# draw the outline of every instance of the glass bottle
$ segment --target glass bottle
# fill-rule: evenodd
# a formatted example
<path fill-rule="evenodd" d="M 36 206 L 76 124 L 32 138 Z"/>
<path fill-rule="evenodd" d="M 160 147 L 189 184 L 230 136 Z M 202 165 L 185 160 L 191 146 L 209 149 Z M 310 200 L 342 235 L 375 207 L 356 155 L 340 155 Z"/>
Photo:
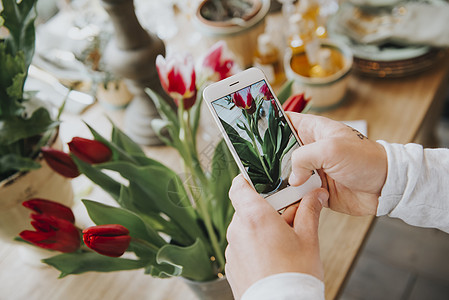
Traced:
<path fill-rule="evenodd" d="M 258 36 L 257 43 L 257 47 L 256 52 L 254 58 L 254 65 L 262 70 L 265 74 L 270 84 L 275 85 L 281 83 L 285 79 L 284 74 L 283 65 L 281 59 L 279 50 L 273 42 L 270 35 L 266 33 L 264 33 Z"/>

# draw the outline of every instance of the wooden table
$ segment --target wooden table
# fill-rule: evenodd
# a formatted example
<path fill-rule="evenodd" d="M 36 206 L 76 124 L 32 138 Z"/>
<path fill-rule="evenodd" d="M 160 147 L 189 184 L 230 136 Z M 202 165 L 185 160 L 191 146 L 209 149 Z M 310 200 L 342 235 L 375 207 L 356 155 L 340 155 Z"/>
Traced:
<path fill-rule="evenodd" d="M 347 100 L 340 108 L 321 114 L 337 120 L 368 120 L 368 136 L 374 140 L 381 139 L 391 142 L 406 143 L 418 140 L 428 145 L 434 140 L 432 130 L 439 117 L 444 96 L 448 86 L 449 57 L 445 58 L 433 68 L 421 74 L 399 79 L 374 79 L 352 76 Z M 181 279 L 155 279 L 143 274 L 143 270 L 108 273 L 90 273 L 58 279 L 58 271 L 48 267 L 28 264 L 38 260 L 38 256 L 31 258 L 23 253 L 24 249 L 30 249 L 0 241 L 0 300 L 27 299 L 67 300 L 76 299 L 150 299 L 154 300 L 171 299 L 193 300 L 195 297 Z M 333 212 L 325 208 L 322 214 L 320 224 L 320 235 L 321 255 L 325 270 L 326 299 L 336 299 L 374 222 L 375 217 L 353 217 Z M 105 134 L 109 129 L 104 113 L 108 115 L 114 120 L 120 120 L 121 112 L 104 111 L 98 104 L 83 114 L 82 118 Z M 88 136 L 87 130 L 80 121 L 79 117 L 66 115 L 61 130 L 65 142 L 75 135 Z M 154 147 L 146 150 L 149 155 L 160 159 L 170 166 L 178 164 L 178 157 L 164 147 Z M 80 224 L 89 224 L 87 218 L 78 218 L 86 213 L 77 198 L 77 204 L 74 209 Z M 205 132 L 206 137 L 218 134 L 214 126 L 209 126 Z M 82 181 L 75 181 L 75 187 L 78 192 L 84 189 Z M 87 198 L 99 200 L 104 194 L 96 192 Z M 210 122 L 207 118 L 203 122 Z"/>

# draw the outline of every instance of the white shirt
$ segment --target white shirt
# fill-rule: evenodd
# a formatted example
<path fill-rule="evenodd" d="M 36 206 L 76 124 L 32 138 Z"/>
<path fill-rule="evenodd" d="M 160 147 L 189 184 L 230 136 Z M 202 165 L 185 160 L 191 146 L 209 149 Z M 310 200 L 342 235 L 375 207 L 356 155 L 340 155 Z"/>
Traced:
<path fill-rule="evenodd" d="M 390 144 L 383 141 L 378 141 L 386 150 L 388 161 L 388 172 L 386 182 L 382 190 L 377 211 L 377 216 L 387 215 L 399 218 L 408 223 L 416 226 L 437 228 L 449 233 L 449 149 L 423 149 L 422 145 L 414 144 Z M 281 273 L 264 278 L 253 284 L 242 296 L 242 300 L 281 300 L 285 299 L 312 300 L 324 300 L 324 283 L 311 275 L 298 273 Z"/>

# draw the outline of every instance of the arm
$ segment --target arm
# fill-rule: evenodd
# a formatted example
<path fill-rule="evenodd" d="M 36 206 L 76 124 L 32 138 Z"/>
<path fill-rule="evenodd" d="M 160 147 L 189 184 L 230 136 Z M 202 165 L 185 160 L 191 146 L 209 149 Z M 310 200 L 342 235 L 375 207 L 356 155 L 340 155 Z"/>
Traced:
<path fill-rule="evenodd" d="M 327 185 L 330 195 L 327 205 L 334 210 L 353 215 L 383 215 L 388 214 L 393 217 L 398 217 L 413 225 L 435 227 L 449 232 L 449 156 L 449 149 L 423 149 L 421 145 L 411 144 L 403 145 L 372 141 L 339 122 L 316 116 L 289 113 L 289 116 L 299 135 L 306 145 L 295 150 L 292 158 L 293 174 L 290 178 L 291 185 L 300 185 L 310 177 L 310 170 L 316 169 L 321 170 L 322 179 Z"/>
<path fill-rule="evenodd" d="M 416 144 L 398 145 L 400 144 L 389 144 L 383 141 L 378 142 L 385 148 L 388 158 L 388 173 L 386 182 L 382 189 L 377 210 L 377 216 L 388 214 L 392 217 L 397 217 L 412 225 L 426 227 L 434 227 L 449 233 L 449 149 L 425 149 L 421 146 Z"/>

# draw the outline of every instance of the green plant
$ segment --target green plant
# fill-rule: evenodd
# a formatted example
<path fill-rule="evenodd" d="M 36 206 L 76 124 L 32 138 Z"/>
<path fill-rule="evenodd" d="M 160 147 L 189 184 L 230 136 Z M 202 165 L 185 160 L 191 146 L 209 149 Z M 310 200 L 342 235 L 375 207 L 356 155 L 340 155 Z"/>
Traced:
<path fill-rule="evenodd" d="M 90 218 L 99 227 L 83 229 L 83 243 L 73 236 L 64 236 L 63 230 L 69 234 L 73 232 L 74 223 L 55 220 L 61 217 L 53 215 L 49 217 L 49 213 L 62 210 L 51 205 L 45 205 L 40 201 L 27 202 L 27 207 L 38 207 L 43 216 L 32 215 L 33 221 L 46 222 L 53 230 L 46 230 L 48 226 L 35 226 L 35 232 L 24 231 L 19 235 L 25 240 L 37 246 L 66 253 L 47 258 L 43 261 L 61 271 L 61 277 L 91 271 L 107 272 L 143 268 L 146 274 L 158 277 L 180 276 L 197 281 L 209 281 L 224 275 L 224 253 L 227 245 L 226 230 L 234 212 L 228 196 L 228 191 L 238 169 L 228 149 L 223 141 L 211 145 L 214 153 L 203 158 L 199 153 L 196 140 L 199 128 L 203 85 L 209 80 L 227 77 L 232 73 L 233 62 L 223 55 L 223 42 L 211 48 L 202 65 L 200 80 L 196 80 L 193 57 L 180 55 L 165 59 L 161 56 L 157 57 L 156 63 L 163 88 L 173 99 L 178 107 L 176 112 L 162 97 L 147 89 L 162 118 L 152 120 L 152 125 L 163 141 L 176 150 L 180 158 L 180 166 L 172 169 L 158 161 L 147 157 L 141 148 L 114 125 L 110 138 L 103 137 L 90 127 L 94 140 L 74 137 L 69 144 L 70 154 L 55 149 L 43 148 L 44 157 L 49 165 L 61 175 L 73 177 L 81 172 L 108 193 L 117 202 L 118 206 L 109 206 L 92 200 L 83 200 Z M 118 257 L 126 250 L 131 258 Z M 120 241 L 114 240 L 108 232 L 116 235 Z M 101 245 L 96 242 L 95 238 L 102 239 Z M 105 251 L 104 244 L 109 245 Z"/>
<path fill-rule="evenodd" d="M 35 32 L 34 21 L 36 17 L 35 6 L 36 0 L 23 0 L 19 3 L 14 0 L 2 0 L 3 10 L 0 15 L 0 25 L 6 28 L 9 33 L 6 37 L 0 40 L 0 173 L 0 181 L 19 171 L 27 171 L 39 168 L 40 164 L 34 160 L 37 156 L 41 147 L 47 143 L 51 136 L 52 132 L 60 123 L 52 119 L 49 111 L 43 107 L 39 107 L 31 112 L 26 109 L 33 94 L 24 93 L 24 85 L 30 63 L 34 54 L 35 44 Z"/>

